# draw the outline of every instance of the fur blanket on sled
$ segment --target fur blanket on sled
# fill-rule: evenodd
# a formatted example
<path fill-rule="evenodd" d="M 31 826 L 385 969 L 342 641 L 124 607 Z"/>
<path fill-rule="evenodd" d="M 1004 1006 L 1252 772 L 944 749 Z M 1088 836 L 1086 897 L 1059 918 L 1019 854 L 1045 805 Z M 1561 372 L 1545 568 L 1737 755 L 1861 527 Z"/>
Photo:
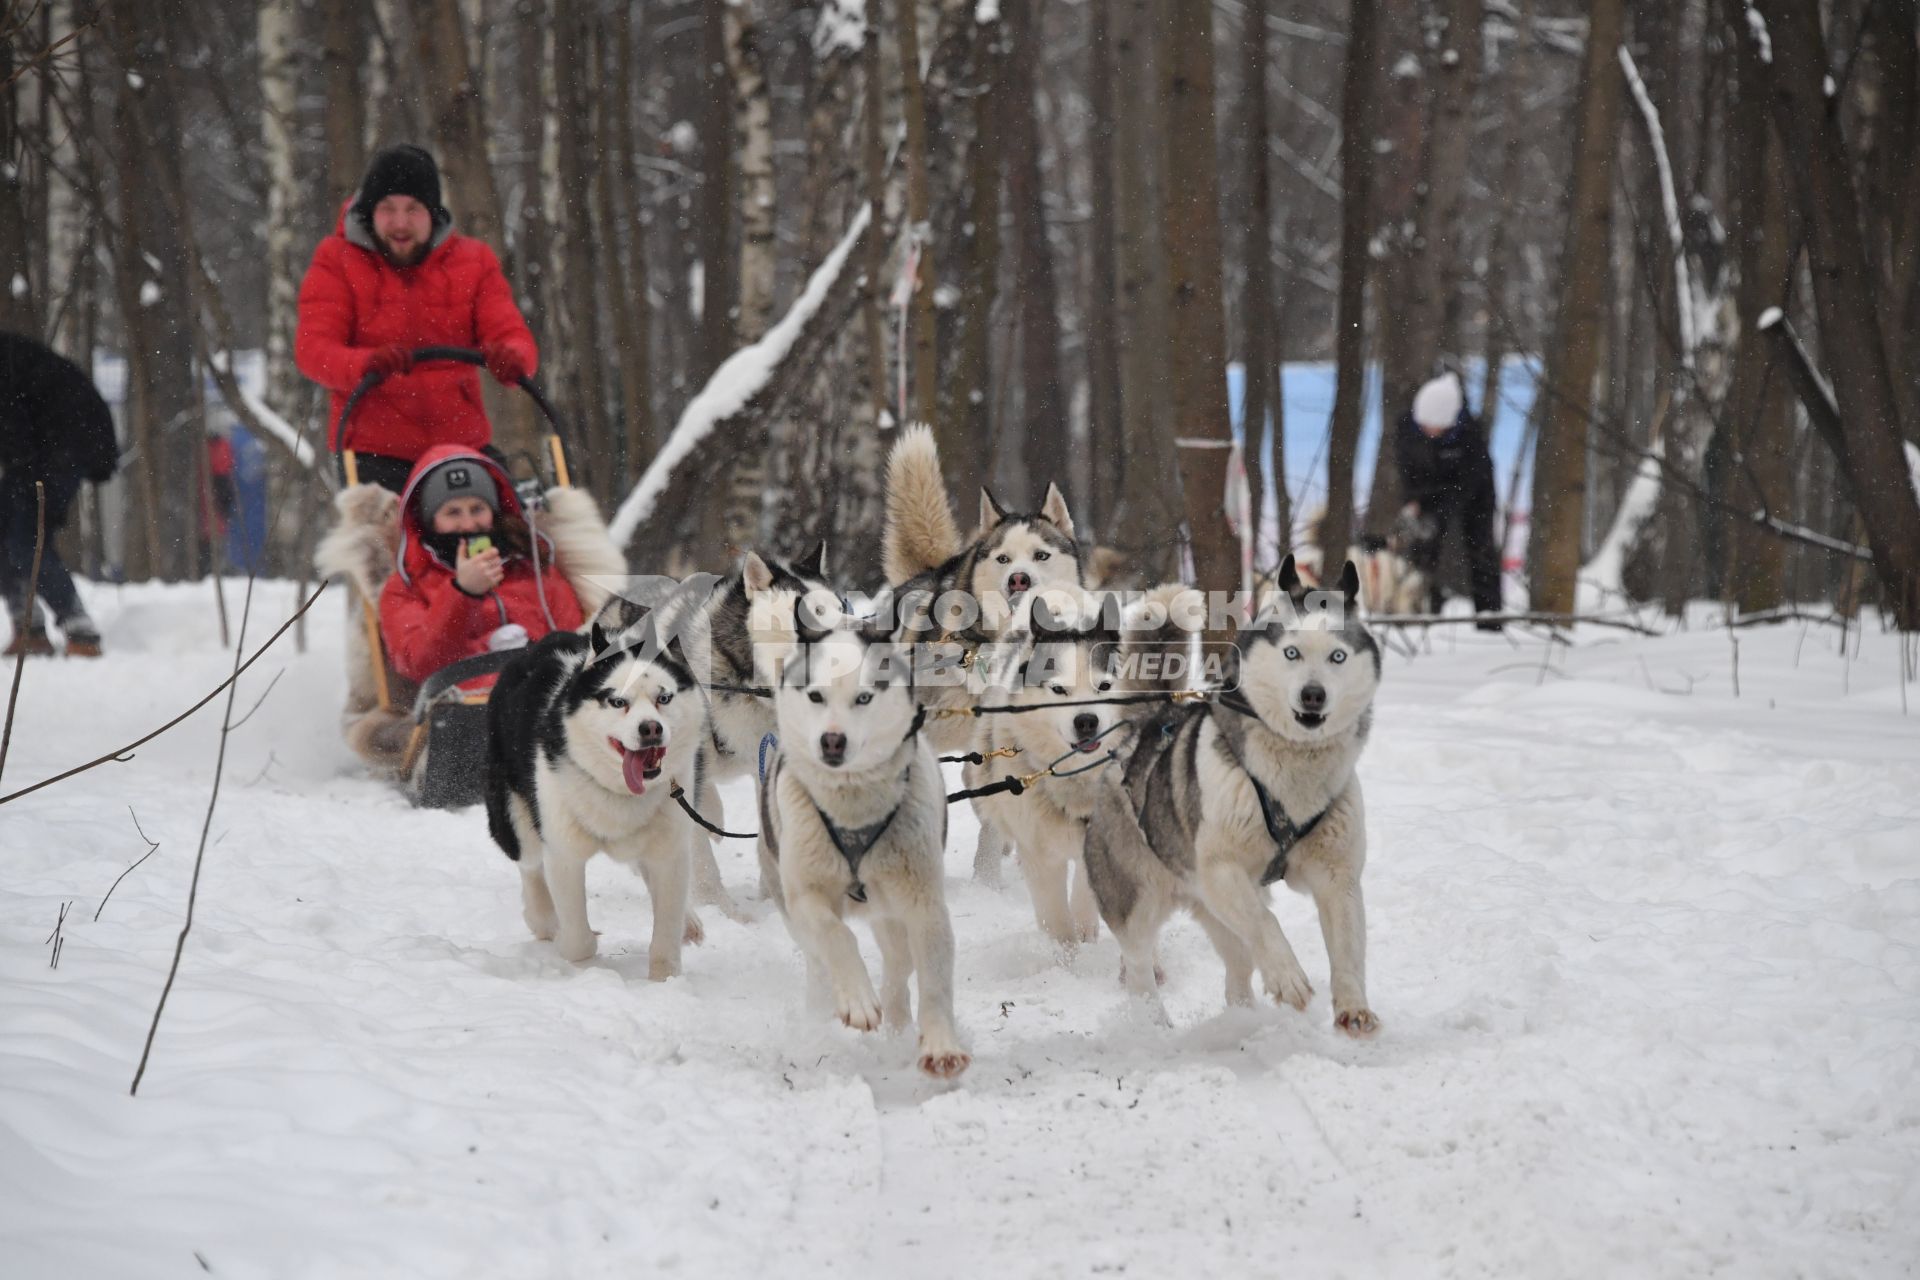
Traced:
<path fill-rule="evenodd" d="M 343 735 L 354 752 L 378 770 L 397 776 L 403 771 L 413 727 L 412 706 L 419 687 L 386 668 L 391 710 L 381 710 L 374 655 L 363 613 L 363 601 L 372 602 L 377 612 L 380 592 L 395 566 L 399 542 L 399 498 L 377 484 L 344 488 L 335 498 L 337 521 L 316 549 L 315 564 L 321 575 L 340 577 L 350 586 L 345 651 L 348 691 L 342 714 Z M 546 494 L 543 510 L 531 513 L 533 525 L 554 543 L 557 565 L 575 591 L 585 616 L 592 617 L 610 593 L 604 580 L 626 574 L 625 557 L 613 543 L 593 498 L 581 490 L 555 487 Z"/>

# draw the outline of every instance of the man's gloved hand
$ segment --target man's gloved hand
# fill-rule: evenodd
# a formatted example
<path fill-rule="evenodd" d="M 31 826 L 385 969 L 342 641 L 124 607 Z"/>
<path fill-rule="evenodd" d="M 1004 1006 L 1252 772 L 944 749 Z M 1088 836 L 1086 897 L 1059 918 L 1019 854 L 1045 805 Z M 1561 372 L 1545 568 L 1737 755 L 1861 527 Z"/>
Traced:
<path fill-rule="evenodd" d="M 366 365 L 367 371 L 378 374 L 384 378 L 407 372 L 411 367 L 413 361 L 411 348 L 400 344 L 389 344 L 376 349 Z"/>
<path fill-rule="evenodd" d="M 531 371 L 522 353 L 510 344 L 494 343 L 482 347 L 486 369 L 503 385 L 517 386 L 522 379 L 530 375 Z"/>

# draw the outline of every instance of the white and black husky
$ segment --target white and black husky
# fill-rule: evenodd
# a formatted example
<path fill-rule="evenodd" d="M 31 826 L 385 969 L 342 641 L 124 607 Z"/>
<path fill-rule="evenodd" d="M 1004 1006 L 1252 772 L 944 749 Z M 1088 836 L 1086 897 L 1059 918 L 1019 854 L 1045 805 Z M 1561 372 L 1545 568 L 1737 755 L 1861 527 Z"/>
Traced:
<path fill-rule="evenodd" d="M 491 836 L 521 869 L 525 921 L 536 938 L 554 940 L 565 958 L 578 963 L 595 955 L 597 942 L 586 912 L 585 867 L 598 850 L 633 866 L 645 880 L 654 906 L 648 972 L 656 981 L 679 973 L 682 943 L 701 941 L 701 927 L 687 907 L 693 857 L 706 850 L 705 837 L 670 794 L 677 785 L 691 795 L 702 794 L 708 741 L 707 707 L 676 640 L 657 650 L 642 607 L 615 597 L 604 606 L 588 631 L 551 634 L 504 669 L 490 697 L 486 802 Z"/>
<path fill-rule="evenodd" d="M 985 693 L 981 681 L 973 677 L 976 661 L 999 645 L 1012 628 L 1027 594 L 1049 588 L 1079 588 L 1083 579 L 1081 552 L 1067 504 L 1057 485 L 1050 484 L 1039 512 L 1008 512 L 983 487 L 978 525 L 971 536 L 963 539 L 954 520 L 934 438 L 928 428 L 916 424 L 904 430 L 888 457 L 883 568 L 897 599 L 902 638 L 920 642 L 919 697 L 930 708 L 950 709 L 973 704 Z M 938 717 L 928 726 L 936 746 L 941 750 L 963 749 L 975 735 L 968 719 Z"/>
<path fill-rule="evenodd" d="M 830 998 L 840 1021 L 858 1030 L 903 1029 L 913 1022 L 908 982 L 918 974 L 918 1066 L 933 1077 L 957 1077 L 971 1062 L 960 1042 L 953 1014 L 954 940 L 942 886 L 946 814 L 940 768 L 920 729 L 922 714 L 913 700 L 908 655 L 884 633 L 884 622 L 864 632 L 841 627 L 821 635 L 803 627 L 800 644 L 783 666 L 775 700 L 780 747 L 760 793 L 760 854 L 763 875 L 805 957 L 810 1001 Z M 848 919 L 867 918 L 879 946 L 883 968 L 877 994 Z"/>
<path fill-rule="evenodd" d="M 1380 669 L 1380 650 L 1360 622 L 1358 570 L 1349 561 L 1339 582 L 1340 621 L 1313 607 L 1331 596 L 1306 592 L 1288 556 L 1258 618 L 1236 640 L 1238 688 L 1203 704 L 1171 705 L 1141 720 L 1133 756 L 1089 821 L 1084 857 L 1102 915 L 1122 946 L 1128 990 L 1166 1020 L 1152 974 L 1156 938 L 1171 912 L 1184 905 L 1196 916 L 1226 964 L 1226 998 L 1230 1004 L 1250 1004 L 1255 969 L 1271 997 L 1304 1010 L 1313 989 L 1269 906 L 1267 886 L 1281 880 L 1314 899 L 1330 959 L 1334 1021 L 1341 1030 L 1360 1037 L 1378 1028 L 1365 990 L 1365 923 L 1360 880 L 1366 854 L 1364 805 L 1355 765 L 1367 740 Z"/>

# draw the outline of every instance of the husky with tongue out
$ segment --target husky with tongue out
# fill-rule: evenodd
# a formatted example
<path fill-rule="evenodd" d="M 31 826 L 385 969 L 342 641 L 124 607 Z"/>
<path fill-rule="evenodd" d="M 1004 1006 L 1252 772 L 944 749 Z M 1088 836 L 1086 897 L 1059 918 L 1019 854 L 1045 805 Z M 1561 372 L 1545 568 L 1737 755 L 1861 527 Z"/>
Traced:
<path fill-rule="evenodd" d="M 657 981 L 679 973 L 682 942 L 700 942 L 703 930 L 687 906 L 693 858 L 706 839 L 674 799 L 676 786 L 695 798 L 705 791 L 709 734 L 707 703 L 675 636 L 661 647 L 645 608 L 616 597 L 603 608 L 587 634 L 555 632 L 504 670 L 489 700 L 487 807 L 491 836 L 521 869 L 525 920 L 536 938 L 555 941 L 563 956 L 577 963 L 594 956 L 598 943 L 586 913 L 585 866 L 598 850 L 634 867 L 647 884 L 654 908 L 648 972 Z"/>

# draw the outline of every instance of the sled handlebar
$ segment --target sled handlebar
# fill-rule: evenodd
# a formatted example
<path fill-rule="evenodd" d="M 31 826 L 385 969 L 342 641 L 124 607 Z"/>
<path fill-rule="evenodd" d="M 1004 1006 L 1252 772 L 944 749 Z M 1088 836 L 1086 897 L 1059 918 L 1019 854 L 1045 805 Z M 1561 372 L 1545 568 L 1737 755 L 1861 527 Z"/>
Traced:
<path fill-rule="evenodd" d="M 339 443 L 336 452 L 345 453 L 352 447 L 349 426 L 352 414 L 364 396 L 385 380 L 385 375 L 370 369 L 345 400 L 336 424 L 335 437 Z M 427 346 L 414 349 L 410 356 L 414 364 L 430 361 L 446 361 L 484 367 L 486 356 L 479 350 L 453 346 Z M 516 384 L 530 396 L 562 443 L 570 448 L 571 444 L 561 415 L 531 376 L 523 376 Z"/>

